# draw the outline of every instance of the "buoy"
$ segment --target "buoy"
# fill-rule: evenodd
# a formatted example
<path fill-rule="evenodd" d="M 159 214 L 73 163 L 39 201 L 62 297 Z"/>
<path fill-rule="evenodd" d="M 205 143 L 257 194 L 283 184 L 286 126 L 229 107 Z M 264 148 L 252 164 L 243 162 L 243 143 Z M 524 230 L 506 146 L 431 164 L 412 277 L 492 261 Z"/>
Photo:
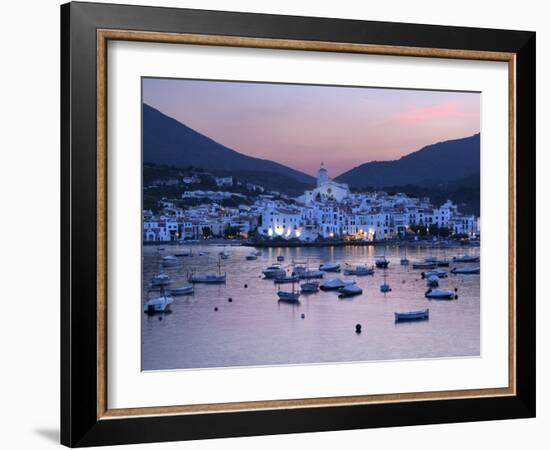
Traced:
<path fill-rule="evenodd" d="M 303 312 L 301 315 L 302 320 L 303 319 L 305 318 L 305 314 Z"/>
<path fill-rule="evenodd" d="M 163 320 L 162 319 L 162 316 L 159 316 L 159 321 Z"/>
<path fill-rule="evenodd" d="M 458 299 L 458 295 L 455 295 L 455 299 Z"/>
<path fill-rule="evenodd" d="M 232 298 L 228 298 L 228 302 L 232 303 L 231 302 L 233 301 Z"/>
<path fill-rule="evenodd" d="M 244 284 L 244 288 L 247 288 L 249 286 L 246 284 Z"/>
<path fill-rule="evenodd" d="M 361 333 L 361 332 L 362 327 L 361 324 L 356 324 L 355 328 L 356 332 L 357 333 Z"/>
<path fill-rule="evenodd" d="M 214 311 L 218 311 L 218 307 L 216 307 L 215 306 Z"/>
<path fill-rule="evenodd" d="M 458 290 L 458 288 L 455 287 L 454 290 L 456 293 Z"/>

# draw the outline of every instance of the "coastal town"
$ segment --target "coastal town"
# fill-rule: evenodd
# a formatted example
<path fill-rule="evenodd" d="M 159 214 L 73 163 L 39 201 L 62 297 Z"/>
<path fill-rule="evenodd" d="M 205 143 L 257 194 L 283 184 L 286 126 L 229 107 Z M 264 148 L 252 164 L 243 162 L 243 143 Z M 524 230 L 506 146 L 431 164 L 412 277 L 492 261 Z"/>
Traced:
<path fill-rule="evenodd" d="M 161 185 L 180 186 L 182 191 L 177 198 L 162 197 L 152 209 L 143 209 L 143 243 L 197 240 L 206 240 L 216 238 L 251 240 L 268 244 L 342 242 L 370 243 L 379 241 L 459 238 L 472 240 L 480 238 L 480 222 L 478 216 L 460 213 L 458 205 L 449 200 L 435 206 L 428 197 L 417 198 L 401 193 L 390 193 L 382 191 L 352 192 L 347 184 L 339 183 L 329 178 L 326 166 L 321 163 L 314 189 L 304 191 L 302 195 L 294 197 L 275 191 L 269 191 L 259 184 L 243 183 L 230 176 L 200 175 L 211 177 L 217 188 L 210 190 L 200 189 L 200 179 L 194 174 L 153 181 L 143 189 L 154 189 Z"/>

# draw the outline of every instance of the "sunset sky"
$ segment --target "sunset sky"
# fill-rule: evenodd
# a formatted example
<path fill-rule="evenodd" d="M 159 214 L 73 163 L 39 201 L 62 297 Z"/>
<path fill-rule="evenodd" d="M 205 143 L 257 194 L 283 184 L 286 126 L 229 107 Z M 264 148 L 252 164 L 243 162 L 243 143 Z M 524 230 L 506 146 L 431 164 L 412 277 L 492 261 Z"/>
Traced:
<path fill-rule="evenodd" d="M 460 92 L 296 85 L 145 78 L 143 82 L 143 102 L 224 145 L 244 154 L 278 162 L 315 176 L 321 161 L 325 162 L 330 176 L 334 177 L 358 165 L 375 160 L 392 160 L 417 150 L 426 145 L 445 140 L 470 136 L 480 131 L 480 94 Z"/>

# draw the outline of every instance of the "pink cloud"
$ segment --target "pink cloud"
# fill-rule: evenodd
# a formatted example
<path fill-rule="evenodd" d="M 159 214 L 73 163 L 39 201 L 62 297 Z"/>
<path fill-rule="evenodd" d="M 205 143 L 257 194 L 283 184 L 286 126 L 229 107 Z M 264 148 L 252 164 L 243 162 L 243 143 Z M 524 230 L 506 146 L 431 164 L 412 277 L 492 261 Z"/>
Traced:
<path fill-rule="evenodd" d="M 416 108 L 411 109 L 386 117 L 384 122 L 389 123 L 412 124 L 440 118 L 445 118 L 453 116 L 462 116 L 465 114 L 461 112 L 461 105 L 457 103 L 445 103 L 428 107 Z"/>

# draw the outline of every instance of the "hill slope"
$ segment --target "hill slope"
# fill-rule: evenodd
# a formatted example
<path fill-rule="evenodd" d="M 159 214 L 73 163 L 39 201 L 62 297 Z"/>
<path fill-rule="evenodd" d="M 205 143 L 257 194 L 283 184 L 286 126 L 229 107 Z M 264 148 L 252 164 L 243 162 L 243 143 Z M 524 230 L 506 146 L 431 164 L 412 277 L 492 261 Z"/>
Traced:
<path fill-rule="evenodd" d="M 246 173 L 262 172 L 270 174 L 276 179 L 278 174 L 282 175 L 281 188 L 284 188 L 284 180 L 293 179 L 302 187 L 312 186 L 315 182 L 314 178 L 304 173 L 275 162 L 247 156 L 220 144 L 153 108 L 148 105 L 143 104 L 143 161 L 158 164 L 163 164 L 178 167 L 194 166 L 209 170 L 214 170 L 227 172 L 238 171 Z M 270 180 L 276 185 L 276 180 Z"/>
<path fill-rule="evenodd" d="M 476 134 L 472 136 L 460 139 L 446 141 L 427 146 L 417 151 L 407 155 L 397 160 L 380 162 L 376 161 L 363 164 L 348 171 L 338 176 L 335 181 L 347 183 L 353 188 L 358 188 L 412 185 L 432 185 L 437 183 L 463 179 L 470 176 L 480 175 L 480 135 Z"/>

